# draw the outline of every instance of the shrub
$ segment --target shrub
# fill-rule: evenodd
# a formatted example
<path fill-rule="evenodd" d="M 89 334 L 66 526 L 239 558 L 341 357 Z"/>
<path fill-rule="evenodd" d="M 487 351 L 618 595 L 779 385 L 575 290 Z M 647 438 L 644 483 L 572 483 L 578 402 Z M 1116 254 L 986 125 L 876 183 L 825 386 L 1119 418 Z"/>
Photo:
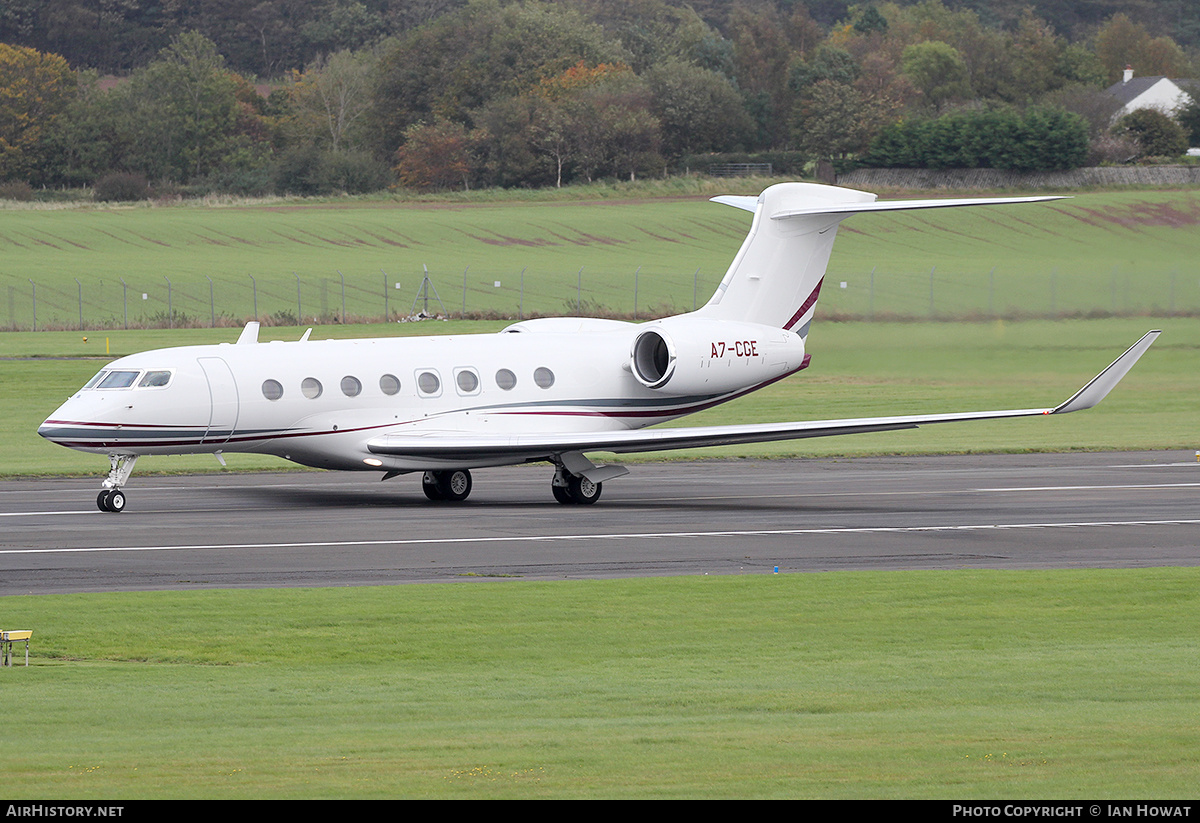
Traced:
<path fill-rule="evenodd" d="M 149 184 L 145 176 L 139 174 L 120 172 L 115 172 L 105 175 L 96 181 L 94 189 L 94 200 L 102 202 L 127 201 L 136 201 L 149 199 L 151 195 Z"/>
<path fill-rule="evenodd" d="M 26 202 L 33 200 L 33 189 L 29 184 L 23 181 L 9 181 L 0 183 L 0 200 L 8 200 Z"/>
<path fill-rule="evenodd" d="M 1022 114 L 1006 109 L 992 109 L 953 112 L 933 120 L 904 121 L 885 127 L 875 139 L 863 162 L 867 165 L 879 167 L 941 168 L 990 168 L 1019 171 L 1064 170 L 1081 166 L 1087 161 L 1088 133 L 1086 124 L 1080 116 L 1059 109 L 1033 108 Z"/>
<path fill-rule="evenodd" d="M 1183 127 L 1166 115 L 1152 109 L 1139 109 L 1121 118 L 1114 130 L 1119 135 L 1128 136 L 1138 143 L 1140 157 L 1177 157 L 1186 153 L 1188 146 L 1188 139 Z"/>

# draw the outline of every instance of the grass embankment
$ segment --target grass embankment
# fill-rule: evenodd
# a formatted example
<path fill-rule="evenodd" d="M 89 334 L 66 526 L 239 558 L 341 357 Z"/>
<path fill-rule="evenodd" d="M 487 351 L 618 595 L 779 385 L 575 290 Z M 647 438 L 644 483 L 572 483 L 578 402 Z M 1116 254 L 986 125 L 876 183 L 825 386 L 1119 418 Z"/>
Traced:
<path fill-rule="evenodd" d="M 5 625 L 35 628 L 32 666 L 3 670 L 9 711 L 0 743 L 10 797 L 118 799 L 144 797 L 745 797 L 1140 798 L 1189 797 L 1194 791 L 1198 749 L 1197 570 L 846 573 L 307 590 L 184 592 L 7 598 Z"/>
<path fill-rule="evenodd" d="M 40 328 L 89 328 L 168 324 L 168 305 L 181 325 L 238 324 L 256 312 L 262 318 L 286 323 L 342 317 L 344 283 L 346 316 L 352 319 L 409 315 L 427 267 L 440 302 L 431 295 L 431 310 L 510 316 L 585 311 L 644 316 L 689 308 L 707 301 L 747 233 L 750 215 L 706 201 L 715 191 L 756 192 L 769 181 L 733 181 L 721 189 L 625 199 L 610 190 L 591 199 L 436 202 L 362 200 L 5 211 L 0 235 L 8 313 L 0 316 L 7 328 L 32 328 L 35 301 Z M 865 215 L 849 218 L 840 232 L 821 299 L 824 316 L 939 318 L 1195 313 L 1200 310 L 1200 281 L 1188 263 L 1200 253 L 1200 193 L 1193 191 L 1082 192 L 1072 199 L 1046 204 Z"/>
<path fill-rule="evenodd" d="M 814 362 L 807 371 L 739 400 L 680 421 L 674 425 L 701 425 L 1052 406 L 1062 401 L 1152 326 L 1164 329 L 1163 336 L 1108 399 L 1096 410 L 1058 417 L 928 427 L 921 430 L 670 453 L 656 457 L 811 456 L 1047 450 L 1162 449 L 1197 447 L 1195 398 L 1200 395 L 1200 373 L 1194 368 L 1200 343 L 1200 318 L 1132 318 L 1099 320 L 968 323 L 815 323 L 808 343 Z M 147 349 L 198 342 L 233 341 L 236 330 L 106 331 L 87 336 L 72 332 L 8 333 L 2 337 L 6 355 L 36 359 L 0 360 L 0 441 L 6 445 L 0 460 L 0 475 L 96 473 L 108 470 L 105 459 L 57 447 L 36 436 L 38 424 L 106 362 L 105 346 L 113 357 Z M 321 327 L 313 337 L 383 334 L 495 331 L 502 323 L 428 323 Z M 137 472 L 217 470 L 218 466 L 211 456 L 142 458 Z M 233 469 L 277 469 L 290 465 L 273 458 L 231 454 L 226 459 Z M 300 329 L 264 329 L 262 339 L 297 339 Z"/>

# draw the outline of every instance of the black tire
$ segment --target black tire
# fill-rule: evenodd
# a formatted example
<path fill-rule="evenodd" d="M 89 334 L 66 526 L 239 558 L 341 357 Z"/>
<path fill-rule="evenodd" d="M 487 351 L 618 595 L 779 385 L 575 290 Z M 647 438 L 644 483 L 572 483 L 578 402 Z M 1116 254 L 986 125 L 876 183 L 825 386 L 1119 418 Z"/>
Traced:
<path fill-rule="evenodd" d="M 467 469 L 446 471 L 439 473 L 438 484 L 445 500 L 453 502 L 461 502 L 469 496 L 473 484 L 471 474 Z"/>
<path fill-rule="evenodd" d="M 113 490 L 105 489 L 100 491 L 96 501 L 98 509 L 103 512 L 109 512 L 112 510 L 109 507 L 108 499 Z"/>
<path fill-rule="evenodd" d="M 437 479 L 437 473 L 433 472 L 425 472 L 422 481 L 422 489 L 427 498 L 432 501 L 440 501 L 444 499 L 442 495 L 441 487 Z"/>
<path fill-rule="evenodd" d="M 573 504 L 574 502 L 567 487 L 555 485 L 552 484 L 552 493 L 557 502 L 561 504 Z"/>
<path fill-rule="evenodd" d="M 581 476 L 573 475 L 568 478 L 568 489 L 572 502 L 583 505 L 593 504 L 600 498 L 602 490 L 602 484 L 592 482 Z"/>
<path fill-rule="evenodd" d="M 109 494 L 107 503 L 110 511 L 116 513 L 122 512 L 126 504 L 126 498 L 122 490 L 116 489 Z"/>

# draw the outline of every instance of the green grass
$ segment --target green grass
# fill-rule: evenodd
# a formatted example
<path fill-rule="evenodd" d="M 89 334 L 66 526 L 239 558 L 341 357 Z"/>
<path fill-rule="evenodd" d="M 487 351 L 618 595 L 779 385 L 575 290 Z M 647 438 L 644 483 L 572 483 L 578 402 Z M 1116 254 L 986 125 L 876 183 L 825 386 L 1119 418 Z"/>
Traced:
<path fill-rule="evenodd" d="M 1065 416 L 927 427 L 919 430 L 650 455 L 674 459 L 741 456 L 826 456 L 919 453 L 1197 448 L 1195 397 L 1200 396 L 1200 373 L 1194 368 L 1200 344 L 1200 318 L 1136 318 L 1094 320 L 958 323 L 816 322 L 808 340 L 813 363 L 809 370 L 749 396 L 680 421 L 677 425 L 705 425 L 1051 406 L 1061 402 L 1151 327 L 1163 328 L 1163 336 L 1107 400 L 1095 410 Z M 107 460 L 50 444 L 35 435 L 38 424 L 106 362 L 108 358 L 157 347 L 235 340 L 235 329 L 114 331 L 84 335 L 74 332 L 8 333 L 0 336 L 4 357 L 31 358 L 0 361 L 0 476 L 105 472 Z M 314 338 L 497 330 L 502 323 L 426 323 L 320 327 Z M 218 470 L 212 456 L 142 458 L 136 472 Z M 230 454 L 226 459 L 232 469 L 278 469 L 291 465 L 271 457 Z M 264 329 L 262 339 L 297 339 L 300 329 Z"/>
<path fill-rule="evenodd" d="M 536 583 L 528 582 L 348 589 L 178 592 L 6 598 L 4 624 L 35 629 L 31 667 L 0 670 L 9 709 L 0 746 L 10 798 L 489 797 L 1155 798 L 1192 796 L 1200 730 L 1197 623 L 1200 589 L 1195 569 L 1003 572 L 964 570 L 946 572 L 842 573 Z"/>
<path fill-rule="evenodd" d="M 346 316 L 353 318 L 384 317 L 409 314 L 426 268 L 447 312 L 527 314 L 601 310 L 628 314 L 687 310 L 707 300 L 746 235 L 749 214 L 706 202 L 713 187 L 666 188 L 658 198 L 622 197 L 619 189 L 582 192 L 592 200 L 426 201 L 355 200 L 0 210 L 0 282 L 5 288 L 0 320 L 7 328 L 31 328 L 36 295 L 38 327 L 78 328 L 82 308 L 84 326 L 115 328 L 167 322 L 168 302 L 180 325 L 234 324 L 253 315 L 256 285 L 260 318 L 340 317 L 344 276 Z M 1193 313 L 1200 311 L 1200 280 L 1188 264 L 1200 251 L 1200 194 L 1194 190 L 1080 192 L 1073 199 L 1049 204 L 856 216 L 843 224 L 821 300 L 826 316 L 892 317 L 1055 316 L 1084 314 Z M 756 190 L 769 181 L 736 181 L 728 191 Z"/>

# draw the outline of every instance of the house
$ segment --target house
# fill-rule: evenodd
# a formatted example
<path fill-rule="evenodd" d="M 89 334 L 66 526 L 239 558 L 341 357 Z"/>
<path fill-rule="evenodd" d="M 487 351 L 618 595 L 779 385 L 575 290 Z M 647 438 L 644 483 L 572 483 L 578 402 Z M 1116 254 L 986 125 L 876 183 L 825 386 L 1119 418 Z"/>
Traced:
<path fill-rule="evenodd" d="M 1167 115 L 1172 115 L 1190 102 L 1192 94 L 1200 95 L 1200 82 L 1186 79 L 1175 80 L 1162 76 L 1134 77 L 1134 72 L 1131 66 L 1126 66 L 1122 81 L 1114 84 L 1107 89 L 1106 93 L 1116 98 L 1122 105 L 1116 114 L 1114 120 L 1139 109 L 1155 109 Z"/>

